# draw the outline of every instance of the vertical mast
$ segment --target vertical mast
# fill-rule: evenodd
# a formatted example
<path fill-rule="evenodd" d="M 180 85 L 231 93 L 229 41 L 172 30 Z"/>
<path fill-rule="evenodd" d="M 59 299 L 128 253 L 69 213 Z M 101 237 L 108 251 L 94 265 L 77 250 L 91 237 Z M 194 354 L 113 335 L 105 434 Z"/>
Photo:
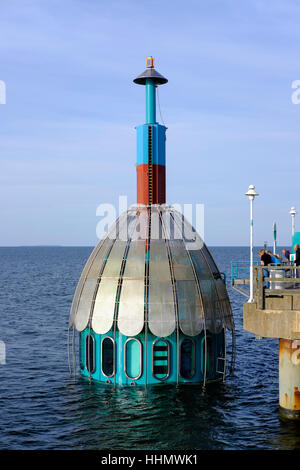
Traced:
<path fill-rule="evenodd" d="M 167 83 L 168 80 L 160 74 L 154 68 L 154 61 L 153 57 L 149 57 L 146 61 L 147 68 L 143 73 L 133 80 L 135 84 L 145 85 L 146 105 L 146 123 L 137 127 L 137 203 L 146 205 L 159 204 L 164 204 L 166 201 L 166 182 L 165 159 L 165 153 L 166 127 L 161 125 L 156 122 L 156 86 Z"/>

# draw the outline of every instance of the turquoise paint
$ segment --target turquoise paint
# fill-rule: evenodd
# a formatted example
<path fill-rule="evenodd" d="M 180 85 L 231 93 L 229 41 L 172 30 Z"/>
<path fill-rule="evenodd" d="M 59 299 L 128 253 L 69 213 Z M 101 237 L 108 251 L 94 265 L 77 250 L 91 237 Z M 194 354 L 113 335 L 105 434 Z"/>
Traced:
<path fill-rule="evenodd" d="M 115 335 L 112 330 L 103 336 L 90 331 L 95 341 L 95 371 L 90 375 L 86 367 L 86 339 L 89 333 L 89 329 L 87 327 L 80 335 L 80 353 L 81 373 L 84 377 L 93 379 L 98 382 L 128 386 L 136 385 L 141 386 L 166 383 L 177 383 L 177 374 L 179 383 L 199 383 L 203 382 L 204 367 L 204 351 L 205 337 L 204 332 L 197 336 L 192 338 L 195 345 L 195 374 L 190 378 L 181 377 L 180 372 L 180 365 L 177 361 L 177 334 L 176 332 L 165 338 L 159 338 L 147 331 L 147 344 L 145 344 L 145 336 L 144 332 L 133 338 L 129 338 L 116 331 Z M 218 361 L 218 357 L 224 357 L 224 350 L 225 346 L 223 330 L 218 334 L 214 334 L 207 333 L 208 341 L 211 341 L 211 347 L 208 347 L 207 355 L 208 373 L 206 379 L 209 381 L 219 380 L 223 377 L 216 371 L 223 366 L 222 362 Z M 153 376 L 153 344 L 158 340 L 164 340 L 168 342 L 169 346 L 169 357 L 170 363 L 169 376 L 162 380 Z M 102 340 L 107 337 L 115 339 L 115 375 L 112 377 L 108 377 L 103 374 L 101 367 L 101 346 Z M 127 368 L 127 377 L 125 373 L 125 349 L 126 342 L 130 345 L 128 351 Z M 142 351 L 142 375 L 139 374 L 140 352 L 137 340 L 141 343 Z M 190 338 L 180 333 L 179 338 L 179 348 L 183 339 Z M 156 364 L 163 363 L 163 359 Z M 140 376 L 136 379 L 131 377 Z"/>
<path fill-rule="evenodd" d="M 293 237 L 292 238 L 292 253 L 295 253 L 294 248 L 295 244 L 298 244 L 300 247 L 300 232 L 295 232 Z"/>
<path fill-rule="evenodd" d="M 147 78 L 146 81 L 146 87 L 145 85 L 146 91 L 146 123 L 148 124 L 152 124 L 156 123 L 156 87 L 154 82 L 151 78 Z"/>
<path fill-rule="evenodd" d="M 152 163 L 165 166 L 166 164 L 166 127 L 159 124 L 152 124 Z M 144 124 L 136 127 L 137 137 L 137 165 L 149 163 L 148 156 L 149 158 L 148 141 L 148 125 Z"/>

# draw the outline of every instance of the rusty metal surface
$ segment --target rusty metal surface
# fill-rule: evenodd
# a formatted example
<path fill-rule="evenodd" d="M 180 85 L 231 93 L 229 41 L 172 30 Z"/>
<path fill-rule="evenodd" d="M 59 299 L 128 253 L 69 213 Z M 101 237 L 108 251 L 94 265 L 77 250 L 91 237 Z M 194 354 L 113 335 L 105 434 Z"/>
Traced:
<path fill-rule="evenodd" d="M 164 204 L 166 200 L 166 167 L 162 165 L 152 164 L 151 169 L 152 204 Z M 137 182 L 137 203 L 146 205 L 150 204 L 149 181 L 149 164 L 141 164 L 136 166 Z"/>
<path fill-rule="evenodd" d="M 300 412 L 300 340 L 295 340 L 279 339 L 279 403 L 281 408 L 284 409 L 289 410 L 289 412 Z"/>

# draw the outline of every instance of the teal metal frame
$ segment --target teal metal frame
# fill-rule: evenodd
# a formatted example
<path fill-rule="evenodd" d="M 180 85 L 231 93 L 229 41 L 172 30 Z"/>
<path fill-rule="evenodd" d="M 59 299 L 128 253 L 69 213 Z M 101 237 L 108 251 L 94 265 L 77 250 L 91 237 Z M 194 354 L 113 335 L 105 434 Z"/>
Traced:
<path fill-rule="evenodd" d="M 180 375 L 180 368 L 181 354 L 177 355 L 177 336 L 176 332 L 167 337 L 160 338 L 155 336 L 148 331 L 146 341 L 144 332 L 133 338 L 127 337 L 117 331 L 114 343 L 114 375 L 108 376 L 103 373 L 101 344 L 103 340 L 108 337 L 114 340 L 114 333 L 113 329 L 109 332 L 103 335 L 96 334 L 93 330 L 87 328 L 80 333 L 80 355 L 81 375 L 88 379 L 106 384 L 130 386 L 130 385 L 145 386 L 163 383 L 200 383 L 205 382 L 222 381 L 224 376 L 218 369 L 220 358 L 225 360 L 225 336 L 223 328 L 220 333 L 214 334 L 207 332 L 192 338 L 180 333 L 179 344 L 187 338 L 192 340 L 194 344 L 193 359 L 195 369 L 193 374 L 189 379 Z M 158 378 L 154 376 L 153 369 L 153 346 L 160 340 L 166 341 L 168 348 L 168 374 L 163 378 Z M 141 346 L 142 355 L 138 354 L 134 359 L 140 366 L 140 372 L 135 378 L 128 375 L 126 368 L 126 351 L 128 343 L 132 340 L 138 341 Z M 95 355 L 94 360 L 94 371 L 89 372 L 88 367 L 86 353 L 86 343 L 89 334 L 93 337 L 95 346 L 94 351 Z M 206 351 L 205 343 L 210 344 Z"/>

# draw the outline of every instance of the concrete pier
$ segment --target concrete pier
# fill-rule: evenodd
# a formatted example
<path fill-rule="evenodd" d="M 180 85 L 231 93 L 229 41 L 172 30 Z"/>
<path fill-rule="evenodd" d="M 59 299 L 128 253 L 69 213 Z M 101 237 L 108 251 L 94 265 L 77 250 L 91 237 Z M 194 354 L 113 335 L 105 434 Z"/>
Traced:
<path fill-rule="evenodd" d="M 295 272 L 300 268 L 289 267 L 269 267 L 255 266 L 254 271 L 254 302 L 246 302 L 243 307 L 243 323 L 244 329 L 261 337 L 279 338 L 279 410 L 282 417 L 295 420 L 300 420 L 300 292 L 298 280 L 299 273 Z"/>

